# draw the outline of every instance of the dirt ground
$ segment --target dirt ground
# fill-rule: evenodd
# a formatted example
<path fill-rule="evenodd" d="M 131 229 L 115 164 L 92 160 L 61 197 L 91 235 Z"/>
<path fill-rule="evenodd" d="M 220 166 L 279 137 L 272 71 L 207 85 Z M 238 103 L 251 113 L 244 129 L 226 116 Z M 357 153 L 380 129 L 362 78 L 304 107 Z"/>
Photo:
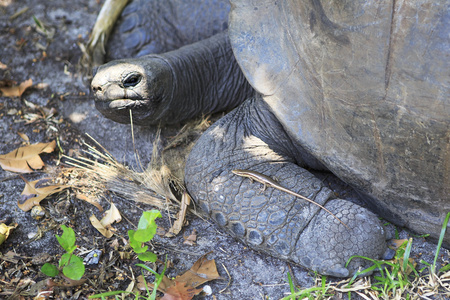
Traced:
<path fill-rule="evenodd" d="M 103 1 L 95 0 L 56 0 L 46 1 L 24 0 L 0 0 L 0 61 L 4 66 L 0 68 L 0 81 L 4 84 L 15 82 L 19 83 L 31 78 L 34 84 L 20 97 L 0 97 L 0 154 L 5 154 L 26 143 L 17 133 L 25 133 L 29 138 L 29 143 L 48 142 L 57 138 L 66 154 L 83 149 L 82 142 L 86 140 L 84 133 L 88 133 L 113 154 L 119 161 L 126 162 L 133 168 L 138 168 L 134 154 L 134 146 L 138 151 L 143 165 L 149 162 L 157 128 L 134 128 L 135 146 L 132 142 L 130 126 L 117 124 L 104 118 L 95 109 L 88 82 L 80 75 L 77 65 L 82 53 L 78 43 L 86 43 Z M 0 299 L 33 299 L 43 288 L 47 277 L 38 271 L 45 260 L 37 260 L 43 254 L 49 254 L 54 263 L 63 252 L 53 234 L 62 234 L 58 224 L 65 224 L 75 229 L 80 256 L 84 257 L 90 250 L 97 249 L 102 250 L 103 254 L 98 264 L 88 266 L 85 275 L 88 281 L 81 286 L 53 289 L 51 297 L 65 299 L 84 299 L 90 295 L 104 291 L 126 289 L 134 277 L 140 275 L 140 270 L 134 266 L 138 259 L 120 259 L 111 243 L 115 238 L 107 239 L 99 234 L 91 225 L 88 219 L 91 214 L 101 215 L 95 207 L 76 198 L 69 192 L 42 202 L 43 207 L 49 211 L 49 216 L 39 221 L 32 218 L 30 213 L 18 209 L 17 202 L 24 187 L 24 181 L 15 174 L 0 170 L 0 220 L 19 225 L 0 247 Z M 291 269 L 299 287 L 309 287 L 315 284 L 315 275 L 302 268 L 251 250 L 236 241 L 211 222 L 189 215 L 189 223 L 177 237 L 172 238 L 154 237 L 153 250 L 162 261 L 166 256 L 173 264 L 166 273 L 172 277 L 187 271 L 196 260 L 206 253 L 211 252 L 208 257 L 215 259 L 219 273 L 224 279 L 206 283 L 212 288 L 212 296 L 197 296 L 193 299 L 280 299 L 288 294 L 287 272 Z M 123 216 L 136 225 L 143 210 L 152 209 L 147 205 L 136 203 L 108 194 L 103 203 L 107 208 L 106 199 L 111 200 L 116 204 Z M 421 259 L 432 263 L 436 244 L 419 237 L 414 237 L 413 257 L 417 262 Z M 330 174 L 321 175 L 340 196 L 359 202 L 355 192 Z M 196 246 L 184 245 L 183 235 L 189 235 L 195 228 L 198 234 Z M 134 228 L 128 221 L 124 220 L 116 226 L 119 235 L 126 236 L 127 229 Z M 59 153 L 42 155 L 47 165 L 56 165 L 59 160 Z M 161 145 L 180 128 L 163 129 Z M 45 176 L 40 172 L 22 176 L 29 181 Z M 412 234 L 399 228 L 399 238 L 409 238 Z M 448 252 L 444 250 L 440 259 L 441 264 L 448 263 Z M 34 17 L 47 29 L 47 33 L 39 32 Z M 29 124 L 25 121 L 33 114 L 41 116 Z M 336 292 L 335 299 L 347 298 L 347 293 Z M 163 228 L 168 226 L 167 219 L 158 222 Z M 390 234 L 394 236 L 394 227 L 389 225 Z M 4 256 L 11 251 L 15 253 L 14 257 Z M 35 239 L 37 232 L 42 232 L 40 238 Z"/>

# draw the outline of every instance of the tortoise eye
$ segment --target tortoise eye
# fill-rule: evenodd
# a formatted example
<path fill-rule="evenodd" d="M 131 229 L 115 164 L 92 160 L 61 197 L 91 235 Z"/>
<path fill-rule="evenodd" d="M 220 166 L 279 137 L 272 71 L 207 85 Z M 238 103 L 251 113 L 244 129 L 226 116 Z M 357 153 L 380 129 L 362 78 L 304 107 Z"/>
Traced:
<path fill-rule="evenodd" d="M 135 86 L 141 81 L 142 77 L 140 74 L 132 74 L 128 76 L 122 82 L 124 87 L 133 87 Z"/>

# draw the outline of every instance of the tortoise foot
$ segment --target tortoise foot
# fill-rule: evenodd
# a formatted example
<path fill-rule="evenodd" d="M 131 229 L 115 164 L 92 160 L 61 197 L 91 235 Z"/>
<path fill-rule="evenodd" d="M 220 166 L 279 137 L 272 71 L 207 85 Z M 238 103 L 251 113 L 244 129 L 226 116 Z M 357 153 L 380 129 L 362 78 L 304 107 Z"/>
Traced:
<path fill-rule="evenodd" d="M 293 260 L 304 266 L 323 274 L 338 277 L 347 277 L 354 274 L 357 270 L 362 270 L 370 266 L 370 261 L 359 258 L 353 258 L 346 268 L 345 265 L 349 258 L 354 255 L 377 259 L 381 257 L 386 249 L 385 234 L 383 227 L 376 215 L 364 208 L 345 200 L 335 199 L 328 202 L 325 207 L 331 211 L 348 226 L 348 228 L 337 221 L 334 217 L 322 210 L 314 217 L 306 228 L 301 234 L 296 246 L 296 250 L 293 255 Z"/>

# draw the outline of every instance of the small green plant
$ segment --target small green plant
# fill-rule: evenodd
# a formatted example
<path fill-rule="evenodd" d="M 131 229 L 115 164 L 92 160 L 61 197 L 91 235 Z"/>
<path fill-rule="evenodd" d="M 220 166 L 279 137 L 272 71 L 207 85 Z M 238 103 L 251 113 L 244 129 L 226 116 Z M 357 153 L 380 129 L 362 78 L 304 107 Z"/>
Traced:
<path fill-rule="evenodd" d="M 412 272 L 417 276 L 419 276 L 414 266 L 409 259 L 412 246 L 412 238 L 404 242 L 398 249 L 395 258 L 393 262 L 373 259 L 361 256 L 351 256 L 346 265 L 346 268 L 353 258 L 361 258 L 369 261 L 373 263 L 372 266 L 363 270 L 356 272 L 348 284 L 348 288 L 360 274 L 366 274 L 376 270 L 380 271 L 380 275 L 374 275 L 373 277 L 375 281 L 371 287 L 372 290 L 380 292 L 387 300 L 390 294 L 396 294 L 398 290 L 402 293 L 411 285 L 411 281 L 409 280 L 409 276 Z"/>
<path fill-rule="evenodd" d="M 81 258 L 73 254 L 74 250 L 78 247 L 74 244 L 76 240 L 74 230 L 64 225 L 61 225 L 61 229 L 63 230 L 63 234 L 61 236 L 55 235 L 60 245 L 65 249 L 66 253 L 62 255 L 59 261 L 59 267 L 49 263 L 45 263 L 41 268 L 41 272 L 48 276 L 52 277 L 56 277 L 62 269 L 62 273 L 68 278 L 74 280 L 80 280 L 83 275 L 85 271 L 85 267 Z"/>
<path fill-rule="evenodd" d="M 157 227 L 155 220 L 157 218 L 162 218 L 161 214 L 158 210 L 144 211 L 138 223 L 138 230 L 129 230 L 128 233 L 130 246 L 133 248 L 134 252 L 138 254 L 138 258 L 143 261 L 155 262 L 157 260 L 157 256 L 148 250 L 148 246 L 144 245 L 144 243 L 151 241 L 156 233 Z M 123 293 L 134 294 L 135 299 L 140 299 L 155 300 L 156 296 L 157 288 L 163 279 L 166 268 L 166 263 L 161 274 L 158 273 L 144 264 L 135 264 L 138 266 L 154 274 L 155 278 L 154 287 L 151 293 L 146 283 L 145 284 L 148 297 L 141 296 L 128 291 L 113 291 L 92 295 L 88 299 L 99 298 L 105 299 L 110 296 L 115 296 Z"/>
<path fill-rule="evenodd" d="M 447 214 L 442 226 L 440 235 L 433 263 L 431 264 L 423 260 L 420 261 L 425 267 L 418 271 L 416 271 L 415 267 L 410 259 L 410 255 L 412 247 L 412 238 L 405 242 L 397 249 L 394 261 L 389 261 L 377 260 L 361 256 L 351 256 L 347 263 L 346 268 L 353 258 L 361 258 L 365 260 L 370 261 L 373 265 L 363 270 L 358 272 L 352 277 L 346 287 L 351 288 L 357 277 L 375 271 L 380 272 L 372 276 L 373 280 L 370 289 L 379 292 L 380 296 L 385 299 L 391 299 L 393 295 L 406 294 L 406 299 L 410 299 L 410 289 L 416 281 L 416 279 L 428 274 L 421 274 L 425 269 L 429 269 L 429 274 L 437 278 L 439 274 L 450 270 L 450 264 L 443 266 L 436 273 L 436 266 L 442 244 L 448 223 L 450 219 L 450 212 Z M 291 294 L 282 300 L 294 299 L 317 299 L 324 296 L 330 285 L 325 285 L 326 279 L 323 275 L 321 286 L 316 286 L 306 289 L 296 291 L 288 271 L 288 278 Z M 351 299 L 351 293 L 349 290 L 347 298 Z M 396 237 L 398 240 L 398 231 L 396 231 Z"/>
<path fill-rule="evenodd" d="M 147 266 L 143 264 L 135 264 L 138 266 L 147 270 L 155 275 L 155 279 L 154 286 L 152 293 L 151 293 L 145 281 L 145 285 L 148 297 L 138 295 L 128 291 L 112 291 L 99 294 L 97 294 L 89 296 L 89 299 L 99 298 L 104 299 L 106 299 L 106 297 L 115 296 L 125 293 L 128 294 L 134 294 L 136 300 L 139 299 L 155 300 L 156 296 L 157 288 L 163 279 L 166 269 L 166 265 L 165 263 L 164 268 L 161 274 L 160 274 L 156 272 Z"/>
<path fill-rule="evenodd" d="M 316 286 L 309 288 L 301 290 L 297 288 L 297 292 L 293 282 L 290 274 L 288 271 L 287 276 L 291 294 L 281 299 L 282 300 L 288 300 L 303 299 L 307 298 L 312 300 L 315 299 L 323 299 L 332 295 L 327 293 L 329 287 L 326 283 L 326 276 L 322 275 L 321 278 L 321 286 Z M 318 275 L 316 272 L 316 277 Z"/>
<path fill-rule="evenodd" d="M 154 219 L 162 217 L 158 210 L 153 210 L 149 211 L 144 211 L 139 221 L 137 230 L 129 230 L 128 233 L 130 245 L 133 248 L 134 252 L 138 254 L 138 258 L 143 261 L 147 261 L 154 262 L 157 260 L 157 256 L 153 253 L 148 251 L 148 246 L 144 246 L 144 243 L 148 242 L 153 239 L 153 238 L 156 233 L 157 225 Z"/>
<path fill-rule="evenodd" d="M 403 293 L 411 284 L 410 275 L 414 273 L 414 277 L 420 277 L 419 272 L 422 273 L 426 267 L 417 272 L 409 259 L 412 246 L 412 237 L 408 241 L 403 243 L 397 250 L 395 258 L 393 262 L 372 259 L 360 256 L 351 256 L 346 265 L 346 267 L 353 258 L 357 257 L 373 262 L 372 266 L 364 270 L 358 272 L 353 276 L 348 285 L 349 286 L 353 283 L 357 276 L 376 270 L 380 272 L 381 276 L 374 276 L 376 282 L 372 284 L 372 290 L 379 291 L 385 299 L 389 299 L 390 293 L 395 295 L 398 289 Z M 450 217 L 450 212 L 447 214 L 442 226 L 440 235 L 433 264 L 432 265 L 422 260 L 420 262 L 428 266 L 430 270 L 430 274 L 435 275 L 437 259 L 442 245 L 446 230 Z M 450 265 L 446 265 L 439 270 L 438 273 L 446 271 L 450 269 Z"/>
<path fill-rule="evenodd" d="M 155 279 L 154 286 L 152 293 L 150 295 L 150 292 L 146 283 L 145 284 L 147 292 L 148 296 L 149 295 L 148 299 L 151 300 L 157 299 L 156 298 L 156 296 L 157 288 L 161 282 L 163 280 L 167 265 L 165 262 L 163 271 L 159 274 L 147 266 L 143 264 L 138 264 L 136 265 L 154 274 L 155 275 Z"/>
<path fill-rule="evenodd" d="M 442 226 L 438 243 L 433 263 L 432 265 L 423 260 L 419 261 L 424 264 L 430 268 L 430 273 L 434 275 L 436 271 L 436 264 L 439 254 L 442 245 L 446 230 L 450 217 L 450 212 L 447 214 Z M 444 272 L 449 270 L 450 268 L 450 264 L 448 264 L 439 269 L 438 273 Z M 422 269 L 420 270 L 423 271 L 426 267 Z"/>

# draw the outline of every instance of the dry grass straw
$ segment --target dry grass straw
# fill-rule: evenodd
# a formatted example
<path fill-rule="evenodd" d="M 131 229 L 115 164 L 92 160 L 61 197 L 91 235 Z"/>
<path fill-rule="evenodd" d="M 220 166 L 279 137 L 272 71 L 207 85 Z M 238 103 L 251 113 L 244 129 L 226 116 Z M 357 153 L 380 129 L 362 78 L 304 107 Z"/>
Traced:
<path fill-rule="evenodd" d="M 366 276 L 358 279 L 349 286 L 350 279 L 343 280 L 338 282 L 329 282 L 324 284 L 322 276 L 318 275 L 316 278 L 314 287 L 310 289 L 315 291 L 308 293 L 308 292 L 294 299 L 340 299 L 343 294 L 347 294 L 351 292 L 351 299 L 358 299 L 377 300 L 381 299 L 388 300 L 393 300 L 436 299 L 450 299 L 450 271 L 439 276 L 428 274 L 419 277 L 415 277 L 410 286 L 403 290 L 397 289 L 394 294 L 384 295 L 372 289 L 372 276 Z M 283 298 L 288 300 L 288 297 Z"/>
<path fill-rule="evenodd" d="M 204 116 L 197 120 L 194 120 L 185 124 L 179 131 L 164 148 L 163 151 L 176 147 L 181 144 L 185 144 L 189 143 L 190 139 L 194 136 L 193 140 L 194 139 L 206 130 L 211 124 L 211 116 L 207 115 L 209 116 Z"/>
<path fill-rule="evenodd" d="M 396 276 L 392 276 L 392 281 L 387 284 L 393 284 L 398 286 L 384 291 L 380 285 L 380 274 L 376 273 L 372 275 L 354 279 L 347 279 L 339 281 L 329 281 L 326 276 L 316 274 L 315 283 L 313 287 L 302 289 L 295 289 L 290 275 L 288 272 L 288 279 L 291 290 L 291 295 L 283 298 L 283 300 L 294 299 L 342 299 L 346 296 L 350 299 L 359 299 L 376 300 L 380 299 L 387 300 L 437 299 L 450 299 L 450 271 L 440 272 L 432 272 L 433 268 L 430 266 L 422 269 L 418 272 L 411 272 L 402 288 L 396 284 Z"/>
<path fill-rule="evenodd" d="M 121 13 L 129 1 L 130 0 L 106 0 L 101 9 L 91 33 L 91 36 L 86 46 L 80 43 L 79 45 L 83 55 L 78 63 L 84 74 L 91 74 L 92 67 L 101 65 L 101 64 L 105 63 L 106 45 L 113 28 Z"/>
<path fill-rule="evenodd" d="M 178 211 L 181 202 L 179 198 L 185 190 L 182 180 L 174 176 L 171 171 L 164 162 L 163 158 L 158 152 L 159 134 L 155 140 L 150 165 L 143 172 L 139 172 L 131 169 L 117 161 L 109 152 L 94 139 L 88 135 L 95 143 L 97 148 L 85 142 L 84 144 L 88 149 L 84 151 L 86 155 L 75 158 L 64 156 L 67 164 L 73 167 L 78 171 L 83 172 L 82 180 L 73 181 L 72 186 L 77 189 L 90 189 L 94 195 L 106 190 L 119 194 L 126 199 L 148 204 L 163 210 L 174 212 Z M 198 215 L 194 210 L 190 210 L 193 214 Z"/>

